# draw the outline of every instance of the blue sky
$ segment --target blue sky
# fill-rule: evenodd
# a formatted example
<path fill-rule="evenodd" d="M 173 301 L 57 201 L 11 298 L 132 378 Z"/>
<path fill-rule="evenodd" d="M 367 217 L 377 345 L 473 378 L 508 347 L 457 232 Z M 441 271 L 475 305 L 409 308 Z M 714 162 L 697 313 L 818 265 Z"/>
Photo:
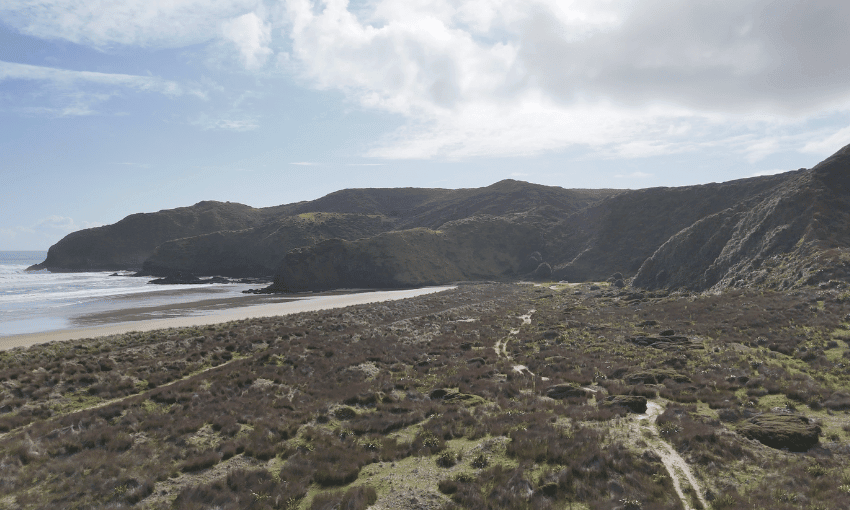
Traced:
<path fill-rule="evenodd" d="M 850 2 L 669 0 L 274 0 L 17 0 L 0 4 L 0 250 L 45 249 L 73 230 L 115 222 L 129 214 L 189 205 L 207 199 L 236 201 L 259 207 L 312 199 L 344 187 L 479 187 L 507 178 L 565 187 L 637 188 L 714 182 L 810 167 L 850 141 Z"/>

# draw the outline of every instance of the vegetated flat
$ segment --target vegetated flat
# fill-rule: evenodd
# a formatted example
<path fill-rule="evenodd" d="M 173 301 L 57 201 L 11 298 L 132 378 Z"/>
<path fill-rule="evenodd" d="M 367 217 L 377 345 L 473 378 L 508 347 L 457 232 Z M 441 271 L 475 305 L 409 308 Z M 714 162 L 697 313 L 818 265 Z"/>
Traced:
<path fill-rule="evenodd" d="M 712 294 L 645 292 L 599 284 L 467 284 L 450 291 L 400 301 L 195 327 L 53 343 L 0 352 L 0 508 L 374 508 L 598 508 L 602 509 L 759 508 L 850 508 L 850 391 L 848 301 L 846 284 L 785 292 L 730 290 Z"/>

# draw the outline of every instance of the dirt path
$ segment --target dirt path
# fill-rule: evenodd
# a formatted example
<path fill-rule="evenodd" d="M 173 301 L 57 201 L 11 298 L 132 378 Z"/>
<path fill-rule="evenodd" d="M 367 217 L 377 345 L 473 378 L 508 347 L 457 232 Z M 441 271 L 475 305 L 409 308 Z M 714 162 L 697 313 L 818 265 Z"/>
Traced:
<path fill-rule="evenodd" d="M 142 396 L 143 397 L 155 391 L 175 385 L 193 377 L 197 376 L 206 372 L 224 367 L 243 358 L 234 358 L 226 362 L 215 366 L 211 366 L 170 382 L 145 391 L 117 398 L 102 401 L 86 407 L 74 409 L 74 410 L 52 415 L 48 420 L 54 420 L 66 416 L 82 412 L 101 408 L 123 401 Z M 37 422 L 31 423 L 4 433 L 0 434 L 0 440 L 12 434 L 18 433 L 27 430 Z"/>
<path fill-rule="evenodd" d="M 509 332 L 509 336 L 501 340 L 497 340 L 494 346 L 494 351 L 498 357 L 510 358 L 507 349 L 507 345 L 511 337 L 517 335 L 520 331 L 520 329 L 511 329 Z M 514 372 L 524 375 L 529 375 L 534 378 L 534 373 L 529 370 L 527 366 L 523 365 L 515 365 L 512 367 Z M 517 317 L 523 321 L 522 325 L 531 325 L 531 317 L 536 311 L 535 309 L 531 309 L 527 314 Z M 548 380 L 548 378 L 544 378 L 544 380 Z"/>
<path fill-rule="evenodd" d="M 509 332 L 509 336 L 502 340 L 497 340 L 493 347 L 495 352 L 498 357 L 510 358 L 507 351 L 507 345 L 510 339 L 510 336 L 514 336 L 519 333 L 520 329 L 511 329 Z M 535 309 L 531 309 L 527 314 L 516 317 L 523 321 L 522 325 L 531 325 L 531 317 L 536 311 Z"/>
<path fill-rule="evenodd" d="M 704 497 L 703 492 L 686 461 L 679 455 L 671 445 L 662 439 L 655 424 L 656 418 L 662 413 L 662 408 L 658 403 L 650 401 L 647 404 L 647 413 L 637 416 L 634 424 L 638 432 L 648 431 L 651 437 L 646 439 L 650 447 L 661 459 L 671 478 L 675 490 L 683 505 L 686 510 L 695 510 L 691 504 L 691 500 L 684 492 L 685 487 L 690 486 L 704 509 L 710 508 Z"/>

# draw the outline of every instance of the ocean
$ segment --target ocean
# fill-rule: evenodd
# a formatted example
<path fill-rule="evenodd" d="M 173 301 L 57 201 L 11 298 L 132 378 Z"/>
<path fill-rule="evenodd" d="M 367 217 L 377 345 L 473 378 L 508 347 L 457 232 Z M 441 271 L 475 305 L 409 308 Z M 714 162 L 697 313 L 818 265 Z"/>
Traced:
<path fill-rule="evenodd" d="M 0 251 L 0 336 L 14 335 L 84 327 L 93 324 L 93 317 L 106 316 L 113 312 L 132 309 L 138 311 L 134 315 L 135 320 L 163 318 L 179 315 L 207 314 L 202 307 L 179 309 L 175 304 L 213 299 L 218 300 L 243 296 L 241 291 L 253 286 L 244 284 L 160 285 L 147 284 L 152 278 L 124 276 L 110 276 L 115 272 L 52 273 L 48 271 L 26 272 L 27 267 L 44 261 L 47 251 Z"/>

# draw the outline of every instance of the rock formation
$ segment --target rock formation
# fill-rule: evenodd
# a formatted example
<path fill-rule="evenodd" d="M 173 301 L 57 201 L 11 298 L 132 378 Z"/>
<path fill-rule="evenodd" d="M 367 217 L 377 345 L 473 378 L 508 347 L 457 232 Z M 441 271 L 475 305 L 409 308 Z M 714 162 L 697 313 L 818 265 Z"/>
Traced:
<path fill-rule="evenodd" d="M 415 286 L 481 279 L 519 279 L 584 281 L 609 279 L 615 287 L 701 290 L 748 286 L 784 289 L 850 278 L 850 145 L 812 169 L 706 185 L 636 190 L 573 190 L 505 180 L 483 188 L 451 190 L 406 188 L 341 190 L 316 200 L 260 209 L 238 204 L 205 201 L 190 207 L 132 215 L 112 225 L 71 233 L 51 248 L 45 261 L 33 269 L 84 270 L 111 270 L 143 267 L 142 275 L 169 276 L 180 273 L 198 276 L 281 277 L 289 290 L 320 290 L 341 287 L 374 288 Z"/>

